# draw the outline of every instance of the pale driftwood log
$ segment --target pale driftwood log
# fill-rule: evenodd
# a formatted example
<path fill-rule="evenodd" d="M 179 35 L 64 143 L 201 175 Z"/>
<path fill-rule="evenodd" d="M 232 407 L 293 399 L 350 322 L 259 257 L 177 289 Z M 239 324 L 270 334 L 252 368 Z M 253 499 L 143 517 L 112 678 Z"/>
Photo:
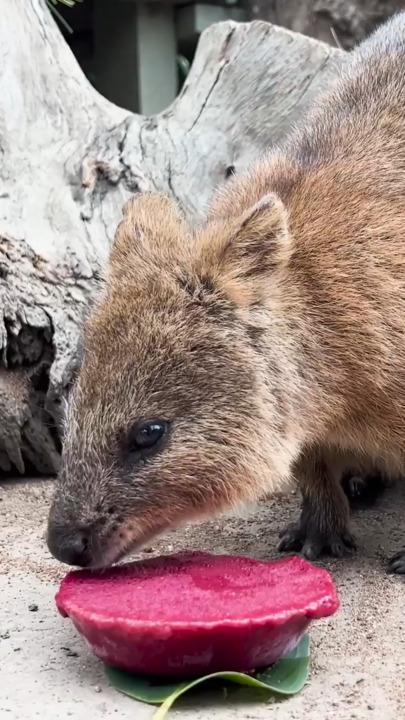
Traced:
<path fill-rule="evenodd" d="M 345 55 L 323 44 L 264 23 L 241 24 L 225 23 L 210 28 L 202 37 L 190 75 L 179 97 L 167 111 L 156 117 L 139 117 L 111 104 L 90 86 L 62 37 L 43 0 L 9 0 L 3 3 L 0 27 L 0 351 L 0 470 L 53 472 L 58 468 L 60 405 L 78 364 L 77 347 L 84 311 L 96 283 L 97 272 L 104 263 L 124 201 L 133 193 L 155 189 L 173 194 L 193 222 L 203 216 L 215 188 L 224 181 L 230 165 L 240 171 L 268 146 L 281 140 L 321 89 L 332 81 Z"/>

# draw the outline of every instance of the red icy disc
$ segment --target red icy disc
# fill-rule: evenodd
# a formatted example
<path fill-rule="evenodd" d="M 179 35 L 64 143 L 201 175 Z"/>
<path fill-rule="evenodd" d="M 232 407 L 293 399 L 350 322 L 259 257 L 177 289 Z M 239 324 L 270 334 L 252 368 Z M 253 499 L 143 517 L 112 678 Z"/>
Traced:
<path fill-rule="evenodd" d="M 104 572 L 74 571 L 66 576 L 56 597 L 57 606 L 62 615 L 70 617 L 78 630 L 88 641 L 95 654 L 107 664 L 140 674 L 187 677 L 223 670 L 248 671 L 269 665 L 294 649 L 311 620 L 334 614 L 339 605 L 334 585 L 328 572 L 312 565 L 298 556 L 272 562 L 263 562 L 248 558 L 191 553 L 184 555 L 161 557 L 114 567 Z"/>

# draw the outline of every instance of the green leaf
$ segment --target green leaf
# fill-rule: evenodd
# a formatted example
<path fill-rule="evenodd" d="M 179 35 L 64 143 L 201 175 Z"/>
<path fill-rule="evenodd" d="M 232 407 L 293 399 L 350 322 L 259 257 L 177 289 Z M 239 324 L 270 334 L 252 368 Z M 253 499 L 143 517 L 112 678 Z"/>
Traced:
<path fill-rule="evenodd" d="M 176 682 L 162 685 L 161 681 L 156 681 L 152 678 L 139 676 L 110 667 L 106 666 L 105 670 L 110 684 L 118 691 L 132 698 L 148 704 L 161 704 L 175 692 L 182 688 L 186 688 L 190 682 Z"/>
<path fill-rule="evenodd" d="M 275 692 L 285 695 L 293 695 L 299 692 L 304 686 L 309 674 L 310 646 L 310 642 L 309 635 L 305 635 L 297 646 L 294 651 L 273 666 L 256 674 L 256 678 L 264 683 Z"/>
<path fill-rule="evenodd" d="M 295 694 L 301 690 L 307 679 L 309 671 L 309 636 L 305 635 L 294 651 L 271 667 L 253 676 L 238 672 L 228 671 L 213 673 L 194 680 L 165 684 L 150 678 L 141 677 L 114 668 L 106 667 L 106 673 L 111 685 L 120 692 L 142 702 L 161 705 L 154 715 L 154 720 L 162 720 L 176 700 L 182 695 L 200 684 L 219 679 L 225 681 L 286 696 Z"/>

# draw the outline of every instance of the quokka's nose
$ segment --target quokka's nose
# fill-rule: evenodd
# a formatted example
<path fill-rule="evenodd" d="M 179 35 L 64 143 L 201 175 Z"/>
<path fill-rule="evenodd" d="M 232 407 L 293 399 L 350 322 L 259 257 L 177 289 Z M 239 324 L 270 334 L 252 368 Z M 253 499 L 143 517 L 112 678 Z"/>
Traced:
<path fill-rule="evenodd" d="M 88 567 L 91 563 L 90 540 L 90 534 L 81 529 L 76 531 L 69 530 L 60 526 L 56 527 L 50 524 L 48 528 L 47 544 L 52 555 L 57 559 L 67 564 L 82 567 Z"/>

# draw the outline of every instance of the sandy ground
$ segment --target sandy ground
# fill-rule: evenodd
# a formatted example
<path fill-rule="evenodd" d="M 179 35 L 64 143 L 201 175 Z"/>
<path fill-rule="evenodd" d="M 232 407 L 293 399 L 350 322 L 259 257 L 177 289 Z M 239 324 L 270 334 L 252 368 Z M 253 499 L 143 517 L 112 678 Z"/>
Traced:
<path fill-rule="evenodd" d="M 345 720 L 357 719 L 405 720 L 405 580 L 385 574 L 386 558 L 404 544 L 405 487 L 389 490 L 374 509 L 358 512 L 353 521 L 359 544 L 357 556 L 352 559 L 325 563 L 334 575 L 340 592 L 342 607 L 335 617 L 318 623 L 312 630 L 312 667 L 310 681 L 300 695 L 283 702 L 271 705 L 253 702 L 242 694 L 241 700 L 203 694 L 172 711 L 172 716 L 190 720 L 215 717 L 221 720 L 252 720 L 270 717 L 276 720 Z M 0 717 L 24 720 L 40 717 L 44 720 L 72 719 L 79 720 L 110 718 L 145 720 L 153 716 L 153 709 L 121 696 L 108 686 L 101 665 L 88 651 L 67 620 L 63 620 L 55 611 L 53 596 L 65 570 L 50 558 L 43 541 L 44 527 L 52 482 L 43 480 L 0 484 Z M 251 515 L 241 519 L 227 518 L 178 531 L 155 543 L 152 550 L 159 552 L 184 548 L 249 554 L 262 558 L 274 557 L 278 530 L 297 511 L 297 498 L 292 494 L 262 505 Z"/>

